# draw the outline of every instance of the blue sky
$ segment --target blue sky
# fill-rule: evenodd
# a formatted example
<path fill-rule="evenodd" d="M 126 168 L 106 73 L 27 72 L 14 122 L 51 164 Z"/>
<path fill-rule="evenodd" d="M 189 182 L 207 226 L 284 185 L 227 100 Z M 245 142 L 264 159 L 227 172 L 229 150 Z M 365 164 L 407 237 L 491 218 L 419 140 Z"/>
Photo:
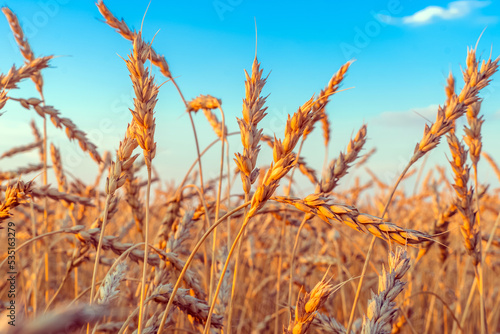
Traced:
<path fill-rule="evenodd" d="M 154 39 L 154 48 L 166 57 L 172 72 L 185 96 L 190 99 L 200 94 L 210 94 L 222 100 L 229 130 L 238 130 L 235 117 L 241 115 L 241 100 L 244 95 L 244 69 L 250 68 L 255 52 L 255 18 L 258 31 L 258 58 L 265 73 L 271 72 L 264 93 L 268 95 L 268 116 L 261 122 L 266 134 L 282 136 L 286 116 L 325 86 L 337 69 L 348 60 L 355 59 L 342 88 L 351 88 L 334 96 L 327 110 L 331 119 L 333 141 L 328 153 L 331 158 L 346 146 L 350 137 L 364 122 L 368 124 L 368 148 L 377 147 L 378 151 L 371 161 L 371 167 L 389 183 L 409 158 L 416 142 L 420 140 L 426 120 L 415 112 L 433 121 L 439 104 L 445 101 L 444 87 L 449 70 L 458 76 L 457 89 L 462 87 L 460 68 L 464 66 L 467 47 L 474 45 L 484 29 L 477 51 L 484 58 L 500 55 L 500 3 L 491 1 L 326 1 L 292 2 L 233 0 L 181 2 L 152 0 L 144 22 L 143 35 L 148 40 Z M 123 58 L 130 52 L 131 44 L 104 24 L 93 1 L 50 0 L 30 1 L 8 1 L 3 2 L 18 15 L 35 55 L 56 55 L 51 68 L 44 71 L 46 101 L 57 108 L 91 136 L 102 151 L 116 149 L 131 117 L 127 107 L 131 106 L 132 90 Z M 158 152 L 155 165 L 169 179 L 179 179 L 196 156 L 189 120 L 172 85 L 167 83 L 161 89 L 156 112 Z M 485 150 L 500 162 L 500 151 L 496 145 L 500 140 L 500 76 L 496 74 L 490 89 L 483 94 L 484 134 Z M 28 121 L 36 116 L 9 102 L 3 111 L 8 112 L 0 118 L 0 133 L 24 144 L 32 141 Z M 77 144 L 69 144 L 62 132 L 49 125 L 49 139 L 61 148 L 66 169 L 77 175 L 92 175 L 98 169 L 90 160 L 82 157 Z M 123 18 L 132 28 L 139 29 L 149 1 L 113 1 L 104 2 L 118 18 Z M 6 21 L 3 17 L 0 21 L 1 40 L 0 69 L 5 73 L 11 65 L 23 62 Z M 324 152 L 319 127 L 306 143 L 305 155 L 312 166 L 321 170 Z M 216 138 L 202 114 L 195 116 L 203 146 Z M 10 169 L 37 158 L 35 153 L 3 161 L 1 170 Z M 37 96 L 32 84 L 28 81 L 10 95 L 18 97 Z M 445 145 L 431 154 L 430 164 L 447 165 Z M 218 149 L 205 160 L 207 172 L 216 175 Z M 495 175 L 483 163 L 485 181 L 492 181 Z M 241 150 L 238 137 L 230 141 L 232 151 Z M 14 141 L 1 140 L 0 148 L 3 153 Z M 260 163 L 267 164 L 269 155 L 264 151 Z M 154 69 L 158 83 L 165 79 Z"/>

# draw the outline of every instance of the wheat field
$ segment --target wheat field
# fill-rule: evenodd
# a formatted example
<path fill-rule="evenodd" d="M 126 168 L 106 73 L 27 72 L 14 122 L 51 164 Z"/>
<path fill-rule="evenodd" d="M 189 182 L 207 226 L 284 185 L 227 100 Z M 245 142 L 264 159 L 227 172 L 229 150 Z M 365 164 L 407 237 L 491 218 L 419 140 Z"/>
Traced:
<path fill-rule="evenodd" d="M 342 138 L 346 148 L 323 166 L 314 166 L 301 154 L 304 143 L 315 129 L 323 135 L 324 150 L 328 153 L 332 130 L 326 107 L 338 92 L 354 61 L 341 64 L 328 83 L 318 83 L 318 90 L 283 121 L 285 133 L 266 133 L 260 123 L 266 116 L 269 72 L 256 56 L 243 75 L 245 94 L 235 130 L 227 127 L 221 98 L 208 95 L 184 96 L 159 46 L 115 16 L 101 0 L 96 5 L 106 25 L 130 42 L 130 53 L 122 58 L 135 93 L 127 127 L 115 152 L 102 151 L 54 102 L 44 99 L 43 72 L 56 61 L 54 56 L 38 57 L 26 38 L 16 15 L 7 7 L 1 8 L 25 62 L 0 73 L 0 113 L 17 104 L 32 114 L 30 144 L 13 144 L 0 158 L 13 160 L 30 152 L 38 152 L 39 159 L 9 172 L 0 167 L 0 274 L 0 332 L 5 333 L 365 333 L 500 333 L 500 237 L 497 230 L 500 220 L 500 192 L 478 167 L 479 160 L 489 162 L 480 167 L 492 169 L 500 181 L 500 168 L 482 145 L 481 94 L 497 71 L 500 58 L 480 59 L 474 47 L 464 48 L 465 65 L 460 79 L 449 75 L 441 104 L 414 147 L 408 147 L 408 160 L 395 181 L 389 184 L 370 169 L 370 158 L 378 152 L 368 144 L 370 124 L 363 124 L 351 138 Z M 174 85 L 186 109 L 174 111 L 189 116 L 195 145 L 184 149 L 196 151 L 197 158 L 181 180 L 169 180 L 168 166 L 155 165 L 156 152 L 170 145 L 155 139 L 158 94 L 164 85 Z M 98 166 L 98 174 L 88 180 L 65 171 L 63 154 L 47 133 L 62 132 Z M 427 155 L 439 145 L 447 148 L 449 160 L 422 173 Z M 218 139 L 210 143 L 197 132 L 192 118 L 206 118 L 202 125 L 213 130 Z M 18 84 L 31 81 L 40 95 L 24 96 Z M 229 155 L 229 139 L 241 138 L 242 151 Z M 220 152 L 220 162 L 209 164 L 201 158 L 208 151 Z M 417 180 L 413 192 L 400 186 L 412 175 Z M 307 183 L 315 192 L 301 193 L 301 183 Z M 348 179 L 345 175 L 367 175 L 367 183 L 358 176 Z M 466 119 L 465 128 L 455 125 L 458 119 Z M 154 78 L 153 67 L 161 74 Z M 10 116 L 4 112 L 0 121 Z M 261 151 L 269 153 L 267 161 Z"/>

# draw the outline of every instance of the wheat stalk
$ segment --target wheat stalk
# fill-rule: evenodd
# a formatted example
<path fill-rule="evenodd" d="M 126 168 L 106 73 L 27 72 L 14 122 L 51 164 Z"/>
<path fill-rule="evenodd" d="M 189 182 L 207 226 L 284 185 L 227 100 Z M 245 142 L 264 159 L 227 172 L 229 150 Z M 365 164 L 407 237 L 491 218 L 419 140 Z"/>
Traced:
<path fill-rule="evenodd" d="M 303 297 L 299 297 L 297 303 L 295 310 L 295 317 L 293 321 L 291 320 L 288 326 L 283 333 L 288 334 L 302 334 L 306 333 L 308 329 L 313 322 L 318 310 L 319 310 L 330 296 L 337 288 L 324 277 L 321 281 L 317 283 L 310 293 L 306 293 Z"/>
<path fill-rule="evenodd" d="M 324 197 L 319 194 L 311 194 L 303 199 L 278 196 L 272 197 L 272 199 L 281 203 L 289 204 L 306 213 L 316 215 L 324 221 L 330 224 L 329 219 L 337 221 L 361 232 L 367 232 L 385 241 L 393 241 L 402 245 L 413 245 L 432 240 L 430 235 L 415 230 L 405 229 L 389 222 L 385 222 L 380 218 L 359 212 L 355 207 L 332 202 L 328 197 Z"/>
<path fill-rule="evenodd" d="M 30 144 L 14 147 L 3 153 L 0 157 L 0 159 L 11 157 L 18 154 L 28 152 L 35 148 L 42 148 L 42 143 L 44 143 L 40 140 Z"/>
<path fill-rule="evenodd" d="M 144 240 L 143 225 L 145 213 L 142 200 L 140 198 L 140 189 L 139 180 L 136 178 L 134 168 L 131 168 L 126 175 L 126 181 L 124 185 L 125 194 L 125 200 L 130 207 L 134 218 L 137 231 L 142 235 Z"/>
<path fill-rule="evenodd" d="M 463 224 L 461 227 L 461 231 L 466 249 L 471 256 L 476 265 L 480 260 L 480 254 L 478 250 L 478 232 L 478 228 L 476 224 L 476 212 L 473 205 L 473 188 L 468 186 L 469 176 L 469 168 L 466 164 L 467 152 L 464 147 L 459 141 L 457 137 L 453 134 L 448 134 L 448 142 L 452 157 L 452 161 L 450 161 L 454 174 L 455 183 L 454 188 L 458 198 L 457 202 L 455 204 L 463 220 Z"/>
<path fill-rule="evenodd" d="M 12 216 L 13 215 L 9 212 L 26 200 L 31 195 L 33 187 L 33 183 L 29 182 L 25 183 L 21 181 L 17 181 L 16 183 L 11 185 L 6 188 L 5 193 L 5 197 L 4 201 L 0 204 L 0 223 Z"/>
<path fill-rule="evenodd" d="M 126 136 L 122 142 L 121 140 L 116 156 L 116 161 L 110 165 L 110 174 L 106 181 L 105 190 L 106 194 L 106 199 L 103 216 L 102 227 L 97 231 L 99 236 L 96 248 L 96 258 L 94 264 L 91 286 L 90 303 L 92 304 L 93 300 L 98 264 L 99 262 L 101 249 L 103 244 L 105 227 L 107 222 L 109 207 L 116 190 L 122 186 L 126 180 L 126 174 L 129 169 L 132 168 L 134 162 L 138 155 L 131 156 L 138 144 L 135 139 L 132 139 Z M 130 131 L 129 127 L 126 131 Z"/>
<path fill-rule="evenodd" d="M 137 140 L 138 145 L 142 148 L 148 174 L 148 184 L 146 194 L 146 217 L 144 235 L 145 245 L 145 259 L 143 269 L 143 276 L 141 290 L 141 300 L 140 304 L 138 333 L 141 334 L 141 330 L 143 315 L 143 308 L 145 297 L 147 261 L 149 233 L 149 202 L 151 179 L 151 168 L 152 160 L 156 154 L 156 142 L 154 141 L 155 127 L 154 109 L 157 101 L 158 87 L 154 82 L 154 77 L 150 75 L 149 70 L 145 65 L 147 59 L 151 49 L 142 39 L 141 33 L 137 33 L 133 41 L 133 51 L 125 61 L 130 74 L 136 96 L 134 99 L 134 110 L 130 109 L 134 122 L 132 122 L 131 129 L 132 136 Z"/>
<path fill-rule="evenodd" d="M 14 66 L 12 66 L 7 74 L 0 74 L 0 91 L 8 90 L 18 88 L 17 84 L 23 80 L 32 76 L 43 69 L 49 67 L 49 62 L 54 56 L 46 56 L 44 57 L 36 58 L 29 63 L 17 68 Z M 0 107 L 4 107 L 1 104 Z"/>
<path fill-rule="evenodd" d="M 64 174 L 63 167 L 62 163 L 59 149 L 57 149 L 51 142 L 50 148 L 51 156 L 51 160 L 53 165 L 52 167 L 54 171 L 58 185 L 58 187 L 59 191 L 63 192 L 67 190 L 67 182 L 66 178 Z"/>
<path fill-rule="evenodd" d="M 34 187 L 34 182 L 22 183 L 21 189 L 29 184 L 30 194 L 33 198 L 41 197 L 45 197 L 57 201 L 64 201 L 70 203 L 80 204 L 86 206 L 94 206 L 92 199 L 71 194 L 70 193 L 60 192 L 56 189 L 50 187 L 50 185 L 38 187 Z M 9 186 L 0 186 L 2 190 L 11 188 L 12 186 L 17 187 L 19 182 L 13 183 Z"/>
<path fill-rule="evenodd" d="M 107 24 L 111 27 L 115 29 L 120 35 L 126 39 L 133 42 L 136 37 L 137 32 L 130 30 L 124 20 L 119 21 L 109 10 L 105 5 L 102 0 L 99 0 L 96 4 L 100 12 L 105 19 Z M 164 57 L 157 54 L 155 50 L 149 45 L 147 45 L 148 50 L 146 55 L 151 62 L 160 69 L 161 73 L 167 78 L 172 79 L 168 64 Z"/>
<path fill-rule="evenodd" d="M 339 70 L 334 74 L 325 88 L 321 90 L 315 102 L 315 109 L 321 110 L 321 113 L 316 114 L 312 121 L 304 130 L 304 140 L 311 133 L 314 128 L 315 123 L 318 121 L 322 121 L 323 135 L 326 148 L 329 144 L 330 138 L 330 127 L 328 119 L 328 115 L 326 113 L 326 106 L 330 100 L 330 96 L 336 93 L 338 90 L 342 81 L 343 81 L 346 73 L 353 61 L 349 61 L 341 66 Z"/>
<path fill-rule="evenodd" d="M 325 333 L 338 334 L 344 334 L 347 332 L 346 331 L 345 327 L 332 317 L 330 317 L 319 312 L 317 312 L 312 322 L 312 325 L 316 327 L 320 330 Z"/>
<path fill-rule="evenodd" d="M 83 304 L 69 307 L 66 306 L 42 315 L 30 321 L 20 321 L 18 326 L 16 326 L 14 330 L 10 331 L 9 334 L 35 334 L 58 333 L 70 333 L 80 329 L 83 326 L 88 323 L 93 323 L 106 316 L 110 313 L 108 309 L 102 305 L 93 305 L 91 306 Z"/>
<path fill-rule="evenodd" d="M 262 129 L 258 128 L 259 123 L 266 115 L 267 107 L 264 107 L 267 97 L 262 96 L 262 90 L 266 83 L 268 77 L 263 77 L 263 71 L 260 66 L 256 56 L 253 61 L 251 75 L 245 70 L 245 96 L 242 107 L 242 118 L 236 118 L 240 129 L 241 140 L 243 147 L 243 153 L 235 153 L 234 160 L 239 171 L 245 197 L 245 203 L 250 197 L 251 185 L 255 183 L 259 174 L 259 169 L 255 167 L 260 150 L 260 143 L 262 136 Z M 235 288 L 239 270 L 239 265 L 241 249 L 241 240 L 238 245 L 234 270 L 231 297 L 229 300 L 228 323 L 228 333 L 231 334 L 231 327 L 233 312 L 233 304 L 235 296 Z M 219 280 L 220 282 L 224 281 L 225 271 Z M 214 297 L 214 301 L 218 298 Z"/>
<path fill-rule="evenodd" d="M 97 146 L 94 144 L 87 138 L 86 133 L 78 129 L 76 125 L 68 118 L 61 117 L 59 111 L 52 106 L 42 105 L 42 101 L 36 98 L 24 99 L 10 98 L 13 100 L 18 101 L 24 108 L 34 110 L 43 118 L 48 116 L 56 128 L 61 129 L 64 127 L 66 134 L 69 139 L 78 141 L 81 149 L 89 154 L 94 161 L 100 164 L 102 160 L 97 150 Z"/>
<path fill-rule="evenodd" d="M 483 116 L 478 116 L 481 108 L 481 100 L 480 100 L 468 106 L 466 114 L 469 127 L 465 126 L 464 129 L 465 133 L 464 140 L 469 148 L 469 155 L 472 162 L 474 173 L 474 184 L 476 189 L 479 189 L 478 174 L 478 164 L 482 147 L 481 127 L 484 122 Z M 481 253 L 482 253 L 480 242 L 478 251 L 480 255 L 481 261 L 475 265 L 479 281 L 479 289 L 481 304 L 480 312 L 482 327 L 482 333 L 487 332 L 487 325 L 485 317 L 484 292 L 483 263 Z M 473 77 L 478 74 L 478 66 L 475 57 L 471 61 L 472 63 L 467 65 L 467 74 L 463 73 L 465 75 Z M 476 205 L 477 214 L 476 218 L 479 238 L 481 238 L 481 221 L 480 206 L 478 193 L 476 193 L 475 203 Z"/>
<path fill-rule="evenodd" d="M 363 125 L 357 133 L 354 139 L 351 139 L 347 148 L 346 153 L 340 153 L 337 159 L 332 160 L 321 181 L 317 190 L 318 192 L 329 193 L 337 186 L 340 178 L 347 174 L 347 171 L 351 164 L 356 160 L 366 141 L 367 126 Z"/>
<path fill-rule="evenodd" d="M 467 69 L 463 73 L 465 84 L 458 96 L 454 91 L 454 80 L 450 74 L 446 90 L 447 99 L 443 107 L 439 106 L 435 124 L 434 122 L 431 126 L 425 126 L 423 138 L 416 146 L 410 162 L 412 164 L 438 145 L 441 136 L 445 134 L 454 128 L 454 121 L 466 113 L 468 107 L 479 100 L 478 93 L 489 84 L 490 78 L 498 69 L 499 58 L 493 61 L 489 58 L 487 62 L 483 62 L 481 68 L 478 68 L 474 49 L 469 49 L 467 56 Z"/>
<path fill-rule="evenodd" d="M 116 298 L 119 292 L 118 287 L 121 281 L 124 277 L 127 266 L 124 262 L 120 262 L 116 267 L 115 270 L 107 275 L 106 276 L 101 285 L 98 292 L 99 296 L 98 300 L 98 304 L 108 305 L 112 300 Z"/>
<path fill-rule="evenodd" d="M 8 180 L 16 178 L 24 174 L 28 174 L 30 173 L 39 171 L 43 169 L 43 164 L 30 164 L 27 166 L 18 168 L 18 169 L 14 171 L 0 172 L 0 181 Z"/>
<path fill-rule="evenodd" d="M 27 40 L 24 36 L 23 31 L 15 14 L 7 7 L 2 7 L 2 11 L 6 17 L 9 24 L 13 33 L 15 39 L 23 56 L 28 63 L 34 62 L 35 58 L 34 54 Z M 40 94 L 43 96 L 43 79 L 39 71 L 32 74 L 31 78 Z"/>
<path fill-rule="evenodd" d="M 372 297 L 368 304 L 366 317 L 363 320 L 363 325 L 361 333 L 366 334 L 375 334 L 373 333 L 387 334 L 391 333 L 392 325 L 397 309 L 395 308 L 396 304 L 394 300 L 404 288 L 406 283 L 401 281 L 402 278 L 410 268 L 409 257 L 404 249 L 398 247 L 395 253 L 391 252 L 389 256 L 389 267 L 387 272 L 384 267 L 382 273 L 379 277 L 378 293 L 375 296 L 372 292 Z"/>
<path fill-rule="evenodd" d="M 189 289 L 179 289 L 173 298 L 173 304 L 181 310 L 195 318 L 202 324 L 207 322 L 209 307 L 206 301 L 198 299 L 189 295 Z M 171 284 L 159 285 L 152 293 L 152 297 L 156 302 L 163 303 L 167 303 L 172 297 L 172 293 L 173 289 Z M 223 317 L 220 315 L 215 315 L 210 319 L 211 321 L 210 326 L 217 328 L 222 328 L 223 324 Z"/>

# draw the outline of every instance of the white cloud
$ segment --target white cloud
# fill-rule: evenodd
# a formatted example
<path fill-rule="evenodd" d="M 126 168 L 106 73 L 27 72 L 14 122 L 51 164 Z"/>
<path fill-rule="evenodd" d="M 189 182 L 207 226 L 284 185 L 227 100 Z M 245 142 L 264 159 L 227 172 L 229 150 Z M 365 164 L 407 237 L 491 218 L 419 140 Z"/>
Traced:
<path fill-rule="evenodd" d="M 433 22 L 437 20 L 451 20 L 461 18 L 467 16 L 475 9 L 486 7 L 491 4 L 491 1 L 484 1 L 473 0 L 469 1 L 456 1 L 450 2 L 446 8 L 437 6 L 429 6 L 417 12 L 412 15 L 399 18 L 385 15 L 379 15 L 383 21 L 389 24 L 425 25 Z"/>
<path fill-rule="evenodd" d="M 377 116 L 372 120 L 374 123 L 383 125 L 391 127 L 417 127 L 421 128 L 425 123 L 434 122 L 436 118 L 438 107 L 439 106 L 434 104 L 426 107 L 414 108 L 410 110 L 404 111 L 387 111 L 383 112 Z"/>

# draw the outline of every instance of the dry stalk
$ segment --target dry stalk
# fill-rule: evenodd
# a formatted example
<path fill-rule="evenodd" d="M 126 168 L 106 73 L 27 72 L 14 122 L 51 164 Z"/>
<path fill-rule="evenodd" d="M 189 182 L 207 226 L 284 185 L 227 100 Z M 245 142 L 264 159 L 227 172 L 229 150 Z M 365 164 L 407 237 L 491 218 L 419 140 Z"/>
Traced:
<path fill-rule="evenodd" d="M 11 157 L 18 154 L 28 152 L 36 148 L 41 149 L 39 148 L 42 148 L 43 141 L 39 140 L 33 143 L 21 146 L 14 147 L 3 153 L 0 157 L 0 159 Z"/>
<path fill-rule="evenodd" d="M 32 64 L 37 60 L 27 40 L 24 36 L 24 33 L 15 14 L 7 7 L 3 7 L 2 10 L 8 21 L 22 55 L 25 59 L 27 64 Z M 47 186 L 48 182 L 47 159 L 47 121 L 44 115 L 43 117 L 43 143 L 42 147 L 43 177 L 43 185 Z M 44 104 L 45 106 L 43 90 L 43 78 L 40 71 L 35 72 L 30 76 L 41 98 L 43 106 Z M 46 249 L 44 256 L 45 256 L 45 281 L 46 285 L 45 298 L 46 304 L 48 301 L 49 269 L 48 253 Z M 44 206 L 43 225 L 47 231 L 50 231 L 52 228 L 48 220 L 47 206 L 48 206 L 47 200 L 45 197 L 43 203 Z"/>
<path fill-rule="evenodd" d="M 197 252 L 204 242 L 216 227 L 225 220 L 232 215 L 251 204 L 250 202 L 246 202 L 241 205 L 228 212 L 213 224 L 203 235 L 198 241 L 191 252 L 182 269 L 178 279 L 173 288 L 172 294 L 174 297 L 179 288 L 182 280 L 188 271 L 188 267 L 192 262 L 195 257 L 196 252 Z M 172 306 L 173 299 L 171 298 L 166 306 L 165 311 L 160 321 L 158 332 L 161 333 L 164 327 L 170 310 Z M 221 276 L 225 275 L 224 274 L 225 270 L 227 270 L 228 262 L 226 259 L 225 267 L 223 269 Z M 217 293 L 214 297 L 214 301 L 217 297 Z M 237 240 L 233 245 L 233 250 Z M 222 276 L 219 281 L 223 280 Z M 212 313 L 213 308 L 211 308 Z"/>
<path fill-rule="evenodd" d="M 355 138 L 350 140 L 347 150 L 345 154 L 341 152 L 338 159 L 334 159 L 326 170 L 320 183 L 316 182 L 316 193 L 319 194 L 322 192 L 327 193 L 331 192 L 337 185 L 341 177 L 346 175 L 350 164 L 354 162 L 357 158 L 366 141 L 367 128 L 364 124 L 357 133 Z M 295 256 L 299 241 L 300 234 L 307 221 L 312 218 L 312 212 L 307 212 L 306 216 L 303 219 L 296 233 L 294 245 L 292 251 L 290 262 L 291 271 L 290 272 L 289 292 L 288 301 L 289 307 L 291 308 L 292 304 L 292 291 L 293 275 Z M 290 310 L 290 320 L 292 316 L 292 311 Z"/>
<path fill-rule="evenodd" d="M 94 144 L 87 138 L 86 133 L 77 128 L 77 126 L 68 118 L 61 117 L 60 112 L 52 106 L 44 105 L 42 104 L 42 100 L 36 98 L 24 99 L 10 98 L 13 100 L 17 101 L 25 108 L 35 110 L 42 118 L 49 117 L 55 127 L 59 129 L 64 128 L 67 136 L 70 140 L 76 140 L 79 144 L 81 149 L 89 154 L 94 161 L 100 164 L 102 160 L 97 150 L 97 146 Z"/>
<path fill-rule="evenodd" d="M 217 197 L 215 209 L 215 215 L 214 220 L 216 221 L 219 216 L 221 195 L 221 191 L 223 176 L 223 163 L 224 149 L 227 133 L 227 128 L 225 125 L 225 119 L 221 104 L 221 100 L 215 98 L 209 95 L 201 95 L 189 102 L 187 108 L 189 113 L 198 111 L 201 108 L 214 131 L 221 141 L 221 160 L 219 178 Z M 216 274 L 215 272 L 216 254 L 217 230 L 214 228 L 212 246 L 212 254 L 210 274 L 209 302 L 211 299 L 213 283 L 212 283 Z M 220 123 L 216 115 L 210 111 L 211 109 L 215 109 L 217 108 L 221 111 L 222 120 Z M 201 196 L 203 205 L 206 205 L 202 194 Z M 207 223 L 211 223 L 206 215 Z M 230 229 L 228 224 L 228 234 Z M 210 182 L 208 184 L 210 187 Z"/>
<path fill-rule="evenodd" d="M 43 164 L 29 164 L 29 165 L 25 167 L 21 167 L 14 171 L 0 172 L 0 181 L 10 180 L 16 178 L 20 177 L 21 175 L 39 171 L 43 169 Z"/>
<path fill-rule="evenodd" d="M 99 0 L 96 5 L 109 26 L 113 28 L 126 39 L 133 42 L 134 45 L 137 39 L 142 41 L 137 32 L 131 30 L 123 20 L 118 20 L 104 4 L 102 0 Z M 167 62 L 164 56 L 158 55 L 152 46 L 142 42 L 142 55 L 148 58 L 152 64 L 158 67 L 163 75 L 172 81 L 185 105 L 186 109 L 189 109 L 189 106 L 176 82 L 171 73 Z M 204 193 L 204 187 L 201 157 L 197 135 L 192 115 L 188 113 L 192 127 L 195 141 L 198 159 L 197 162 L 199 166 L 200 184 L 201 192 Z M 148 174 L 148 185 L 147 196 L 149 199 L 150 177 Z M 148 212 L 149 204 L 147 199 L 146 208 Z M 146 213 L 146 221 L 148 221 L 148 216 Z M 160 322 L 165 323 L 165 318 Z M 136 94 L 141 92 L 136 90 Z"/>
<path fill-rule="evenodd" d="M 460 228 L 463 238 L 466 250 L 472 258 L 478 283 L 480 297 L 481 333 L 487 333 L 487 325 L 485 317 L 484 292 L 481 247 L 481 239 L 479 215 L 479 199 L 476 192 L 476 206 L 474 209 L 474 192 L 473 188 L 468 186 L 470 168 L 466 165 L 467 153 L 464 147 L 459 141 L 455 134 L 449 134 L 448 141 L 453 160 L 450 163 L 454 172 L 454 177 L 455 181 L 454 188 L 457 195 L 457 201 L 456 206 L 462 218 L 463 223 Z M 475 171 L 475 186 L 478 187 L 477 168 L 477 163 L 480 157 L 481 143 L 481 138 L 480 131 L 482 120 L 477 118 L 480 106 L 476 103 L 469 107 L 468 121 L 471 128 L 466 130 L 466 141 L 472 151 L 470 155 Z"/>

